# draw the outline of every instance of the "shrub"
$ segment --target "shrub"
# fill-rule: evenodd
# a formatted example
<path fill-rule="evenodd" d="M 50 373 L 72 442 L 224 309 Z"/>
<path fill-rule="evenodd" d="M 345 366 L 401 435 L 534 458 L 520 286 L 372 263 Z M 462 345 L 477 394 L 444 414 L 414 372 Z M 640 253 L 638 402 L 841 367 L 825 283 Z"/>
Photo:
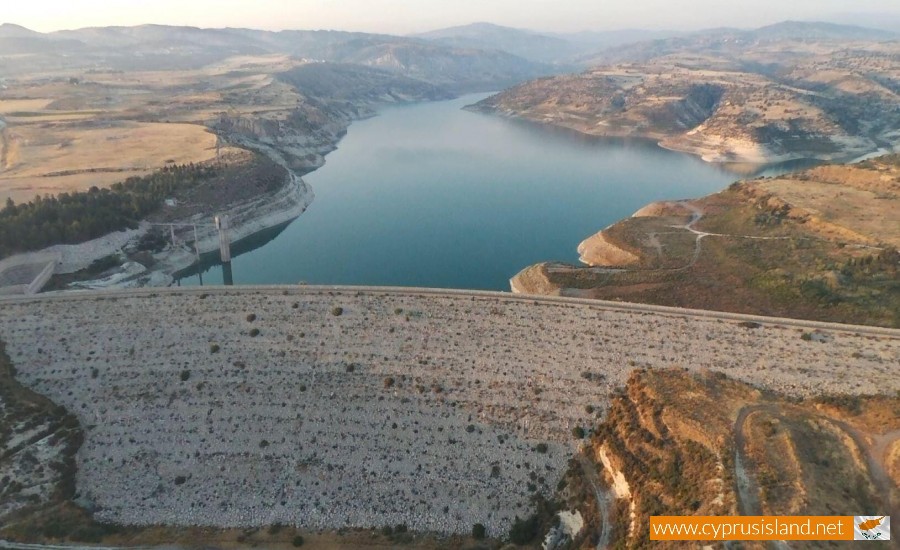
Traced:
<path fill-rule="evenodd" d="M 344 311 L 342 307 L 334 307 L 331 311 L 332 315 L 336 316 L 340 316 L 344 313 L 342 312 Z"/>
<path fill-rule="evenodd" d="M 262 450 L 263 449 L 269 446 L 271 444 L 266 440 L 264 439 L 260 441 L 259 446 Z"/>
<path fill-rule="evenodd" d="M 191 374 L 189 370 L 183 370 L 180 375 L 181 382 L 182 381 L 186 381 L 190 379 Z"/>
<path fill-rule="evenodd" d="M 395 384 L 395 379 L 392 377 L 386 377 L 384 380 L 384 385 L 385 389 L 393 387 Z"/>
<path fill-rule="evenodd" d="M 176 476 L 174 480 L 174 484 L 177 486 L 183 485 L 186 481 L 186 476 L 182 476 L 178 475 L 180 476 Z"/>
<path fill-rule="evenodd" d="M 354 372 L 356 367 L 354 363 L 353 365 L 352 363 L 345 366 L 345 369 L 347 373 L 352 373 Z"/>
<path fill-rule="evenodd" d="M 395 314 L 398 315 L 402 314 L 403 313 L 403 309 L 401 308 L 396 308 L 394 311 Z"/>
<path fill-rule="evenodd" d="M 519 545 L 526 545 L 533 541 L 538 535 L 538 520 L 536 516 L 532 516 L 524 520 L 516 517 L 514 522 L 510 530 L 509 535 L 510 542 Z"/>
<path fill-rule="evenodd" d="M 211 344 L 210 347 L 210 353 L 213 354 L 218 353 L 220 350 L 220 346 L 217 344 Z"/>
<path fill-rule="evenodd" d="M 269 526 L 268 530 L 268 534 L 271 535 L 275 535 L 279 533 L 282 529 L 283 527 L 281 523 L 275 523 Z"/>
<path fill-rule="evenodd" d="M 812 339 L 812 334 L 808 332 L 803 332 L 801 335 L 801 339 L 805 341 L 811 341 Z"/>
<path fill-rule="evenodd" d="M 91 369 L 91 378 L 94 379 L 98 378 L 99 374 L 99 370 L 95 367 Z"/>
<path fill-rule="evenodd" d="M 247 322 L 254 322 L 257 318 L 257 316 L 255 314 L 251 313 L 252 314 L 248 314 L 246 317 Z"/>
<path fill-rule="evenodd" d="M 249 333 L 251 337 L 255 337 L 259 335 L 260 333 L 259 329 L 255 328 L 254 328 Z"/>
<path fill-rule="evenodd" d="M 295 547 L 299 547 L 303 546 L 304 542 L 305 542 L 304 537 L 300 535 L 297 535 L 293 537 L 292 541 L 292 545 Z"/>
<path fill-rule="evenodd" d="M 578 426 L 577 426 L 572 429 L 572 434 L 574 438 L 579 439 L 583 439 L 585 436 L 585 431 L 582 427 Z"/>
<path fill-rule="evenodd" d="M 484 525 L 479 523 L 473 524 L 472 533 L 472 537 L 476 540 L 483 540 L 486 536 L 486 529 Z"/>
<path fill-rule="evenodd" d="M 539 453 L 544 454 L 548 452 L 548 445 L 545 443 L 538 443 L 535 448 L 535 450 Z"/>
<path fill-rule="evenodd" d="M 382 527 L 381 533 L 385 536 L 389 536 L 393 535 L 393 527 L 389 525 Z"/>
<path fill-rule="evenodd" d="M 585 408 L 585 412 L 590 415 L 591 413 L 592 415 L 595 411 L 595 410 L 594 406 L 590 405 L 586 405 Z"/>
<path fill-rule="evenodd" d="M 296 302 L 292 304 L 292 308 L 295 309 L 299 309 L 300 305 L 300 304 Z M 300 537 L 301 539 L 303 538 L 301 537 Z"/>
<path fill-rule="evenodd" d="M 862 398 L 856 395 L 842 394 L 824 394 L 814 398 L 815 403 L 831 406 L 845 411 L 855 416 L 862 413 Z"/>
<path fill-rule="evenodd" d="M 405 533 L 409 530 L 406 524 L 399 524 L 395 526 L 394 531 L 399 534 L 401 533 Z"/>

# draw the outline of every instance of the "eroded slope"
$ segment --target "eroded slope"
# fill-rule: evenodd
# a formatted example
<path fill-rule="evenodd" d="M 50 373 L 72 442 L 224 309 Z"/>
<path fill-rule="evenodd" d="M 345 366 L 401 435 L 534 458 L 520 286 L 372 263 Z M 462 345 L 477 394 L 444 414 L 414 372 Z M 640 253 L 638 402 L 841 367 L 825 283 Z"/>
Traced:
<path fill-rule="evenodd" d="M 633 373 L 624 391 L 614 399 L 607 417 L 594 434 L 588 454 L 602 469 L 619 501 L 611 518 L 619 547 L 694 547 L 694 543 L 651 543 L 648 539 L 649 515 L 857 515 L 863 510 L 897 511 L 900 479 L 885 473 L 891 455 L 900 445 L 900 401 L 897 397 L 832 395 L 799 401 L 788 396 L 770 393 L 712 372 L 692 373 L 676 369 L 654 371 L 644 370 Z M 829 543 L 791 542 L 791 547 L 823 547 Z"/>

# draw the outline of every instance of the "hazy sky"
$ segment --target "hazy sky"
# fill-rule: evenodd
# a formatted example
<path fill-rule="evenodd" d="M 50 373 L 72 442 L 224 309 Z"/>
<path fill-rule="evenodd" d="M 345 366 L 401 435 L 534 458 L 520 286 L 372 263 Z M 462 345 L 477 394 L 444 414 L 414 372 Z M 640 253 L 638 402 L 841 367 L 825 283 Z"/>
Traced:
<path fill-rule="evenodd" d="M 877 12 L 900 16 L 900 0 L 471 0 L 4 0 L 0 20 L 44 31 L 92 26 L 129 25 L 152 23 L 209 27 L 248 27 L 274 30 L 323 28 L 393 33 L 408 33 L 479 21 L 487 21 L 504 25 L 550 31 L 605 30 L 621 28 L 641 28 L 686 30 L 719 26 L 755 27 L 787 19 L 834 19 L 833 14 L 844 12 Z"/>

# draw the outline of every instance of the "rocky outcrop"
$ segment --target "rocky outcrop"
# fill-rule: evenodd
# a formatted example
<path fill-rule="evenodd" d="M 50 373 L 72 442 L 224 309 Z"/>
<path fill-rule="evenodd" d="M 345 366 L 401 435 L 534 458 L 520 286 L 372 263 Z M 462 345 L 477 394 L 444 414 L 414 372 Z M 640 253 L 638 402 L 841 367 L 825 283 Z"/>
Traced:
<path fill-rule="evenodd" d="M 345 133 L 352 119 L 347 113 L 336 111 L 325 112 L 315 106 L 307 105 L 293 111 L 285 118 L 222 115 L 212 126 L 213 130 L 227 143 L 262 152 L 286 168 L 302 175 L 312 171 L 324 165 L 324 156 L 335 149 L 339 140 Z"/>

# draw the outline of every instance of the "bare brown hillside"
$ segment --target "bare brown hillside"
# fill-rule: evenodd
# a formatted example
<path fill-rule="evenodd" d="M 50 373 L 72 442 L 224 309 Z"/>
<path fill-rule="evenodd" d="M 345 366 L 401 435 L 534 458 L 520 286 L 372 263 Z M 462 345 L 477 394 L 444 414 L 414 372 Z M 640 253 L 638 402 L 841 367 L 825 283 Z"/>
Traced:
<path fill-rule="evenodd" d="M 896 397 L 822 396 L 800 402 L 788 396 L 768 393 L 713 372 L 693 373 L 673 369 L 635 371 L 591 440 L 588 455 L 602 471 L 612 492 L 619 496 L 609 519 L 614 525 L 614 546 L 622 548 L 661 547 L 693 548 L 695 543 L 651 543 L 648 538 L 648 517 L 656 515 L 856 515 L 861 510 L 880 510 L 882 514 L 897 513 L 900 495 L 896 472 L 888 473 L 893 456 L 900 445 L 900 400 Z M 791 543 L 792 548 L 829 547 L 827 543 Z"/>

